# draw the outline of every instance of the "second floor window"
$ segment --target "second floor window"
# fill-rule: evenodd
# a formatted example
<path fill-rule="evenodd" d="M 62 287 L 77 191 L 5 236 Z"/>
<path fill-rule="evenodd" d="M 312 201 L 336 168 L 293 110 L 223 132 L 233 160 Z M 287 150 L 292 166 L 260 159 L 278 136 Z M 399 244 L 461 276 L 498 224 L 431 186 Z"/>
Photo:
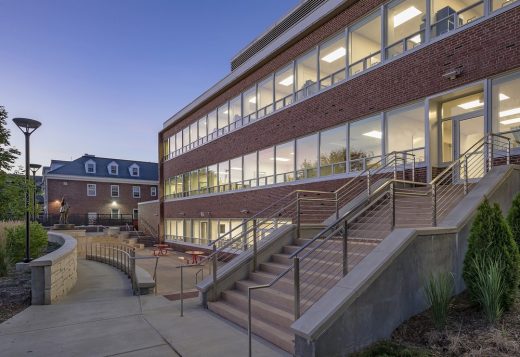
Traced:
<path fill-rule="evenodd" d="M 96 196 L 96 184 L 87 184 L 87 196 Z"/>
<path fill-rule="evenodd" d="M 157 187 L 153 186 L 151 188 L 151 195 L 152 197 L 156 197 L 157 195 Z"/>
<path fill-rule="evenodd" d="M 140 198 L 140 186 L 133 186 L 132 189 L 133 198 Z"/>
<path fill-rule="evenodd" d="M 111 185 L 111 197 L 119 197 L 119 185 Z"/>

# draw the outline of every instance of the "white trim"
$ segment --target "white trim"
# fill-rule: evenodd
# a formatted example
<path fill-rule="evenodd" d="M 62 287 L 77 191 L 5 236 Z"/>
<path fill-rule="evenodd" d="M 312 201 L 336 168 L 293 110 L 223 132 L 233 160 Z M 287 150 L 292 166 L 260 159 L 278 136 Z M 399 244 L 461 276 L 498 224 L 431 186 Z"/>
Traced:
<path fill-rule="evenodd" d="M 139 177 L 140 175 L 140 168 L 138 164 L 134 163 L 133 164 L 129 166 L 129 172 L 130 176 L 135 177 Z M 137 170 L 137 175 L 134 175 L 132 170 L 136 168 Z"/>
<path fill-rule="evenodd" d="M 108 174 L 113 176 L 117 176 L 119 172 L 118 167 L 120 166 L 114 161 L 113 161 L 107 165 L 108 173 Z M 112 166 L 113 167 L 117 168 L 116 169 L 114 175 L 111 171 Z"/>
<path fill-rule="evenodd" d="M 87 197 L 96 197 L 97 195 L 97 184 L 87 183 Z M 94 191 L 94 194 L 90 194 L 90 190 L 92 187 Z"/>
<path fill-rule="evenodd" d="M 152 180 L 134 179 L 127 179 L 108 177 L 103 177 L 81 176 L 66 175 L 56 174 L 48 174 L 46 179 L 51 179 L 75 181 L 87 181 L 91 182 L 93 181 L 101 183 L 109 183 L 132 184 L 155 185 L 159 185 L 159 181 Z"/>
<path fill-rule="evenodd" d="M 119 185 L 110 185 L 110 187 L 111 197 L 115 198 L 116 197 L 120 197 L 120 190 Z M 116 187 L 117 187 L 117 195 L 113 195 L 113 188 Z"/>
<path fill-rule="evenodd" d="M 97 166 L 95 161 L 91 159 L 89 159 L 84 163 L 85 171 L 86 174 L 95 174 L 97 170 Z M 88 167 L 91 163 L 92 164 L 94 169 L 93 173 L 88 171 Z"/>

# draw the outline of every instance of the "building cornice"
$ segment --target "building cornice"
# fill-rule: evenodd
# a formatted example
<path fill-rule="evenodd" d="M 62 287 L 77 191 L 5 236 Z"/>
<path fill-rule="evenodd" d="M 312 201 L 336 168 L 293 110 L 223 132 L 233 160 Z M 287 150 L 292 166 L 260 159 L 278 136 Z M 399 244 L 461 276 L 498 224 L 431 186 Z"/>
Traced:
<path fill-rule="evenodd" d="M 123 184 L 136 184 L 153 185 L 157 185 L 160 183 L 156 180 L 129 179 L 124 179 L 113 177 L 107 177 L 85 176 L 62 175 L 58 174 L 49 174 L 45 176 L 47 180 L 53 180 L 51 179 L 62 180 L 76 181 L 91 182 L 109 183 L 116 184 L 118 183 Z"/>

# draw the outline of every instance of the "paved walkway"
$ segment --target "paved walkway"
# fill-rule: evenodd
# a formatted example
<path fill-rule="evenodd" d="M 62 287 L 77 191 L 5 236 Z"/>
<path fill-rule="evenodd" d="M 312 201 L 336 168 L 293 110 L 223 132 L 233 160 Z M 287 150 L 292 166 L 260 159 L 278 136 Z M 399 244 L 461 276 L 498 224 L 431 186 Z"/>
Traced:
<path fill-rule="evenodd" d="M 115 355 L 130 356 L 247 356 L 247 335 L 245 331 L 201 308 L 196 299 L 186 300 L 185 305 L 185 317 L 179 317 L 179 301 L 172 302 L 160 296 L 132 296 L 129 281 L 123 274 L 113 268 L 102 263 L 80 260 L 78 264 L 78 283 L 68 296 L 58 304 L 45 306 L 32 306 L 0 325 L 0 356 L 111 356 Z M 253 346 L 253 356 L 289 356 L 279 350 L 259 340 L 255 340 Z"/>

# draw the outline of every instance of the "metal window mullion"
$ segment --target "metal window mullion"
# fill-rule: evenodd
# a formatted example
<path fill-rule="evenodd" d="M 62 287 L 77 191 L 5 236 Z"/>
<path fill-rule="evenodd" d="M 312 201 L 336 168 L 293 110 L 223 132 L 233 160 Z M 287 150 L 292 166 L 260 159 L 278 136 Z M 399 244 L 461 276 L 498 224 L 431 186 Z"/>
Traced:
<path fill-rule="evenodd" d="M 381 153 L 383 158 L 385 158 L 388 151 L 388 134 L 387 117 L 387 113 L 382 111 L 381 116 L 381 132 L 383 133 L 381 143 L 382 147 L 381 148 Z"/>
<path fill-rule="evenodd" d="M 274 178 L 273 183 L 277 183 L 277 165 L 276 161 L 277 155 L 277 149 L 276 151 L 277 146 L 275 145 L 273 146 L 273 150 L 274 164 L 273 162 L 274 168 Z"/>
<path fill-rule="evenodd" d="M 386 52 L 385 48 L 387 41 L 387 21 L 386 16 L 387 12 L 386 10 L 387 6 L 385 5 L 381 5 L 380 12 L 379 16 L 380 14 L 381 22 L 380 20 L 381 26 L 381 36 L 380 41 L 381 39 L 380 48 L 380 59 L 381 57 L 380 63 L 384 62 L 386 59 Z"/>
<path fill-rule="evenodd" d="M 317 177 L 321 177 L 321 154 L 320 156 L 321 148 L 321 141 L 322 131 L 320 131 L 318 132 L 318 136 L 317 155 Z"/>
<path fill-rule="evenodd" d="M 350 123 L 346 123 L 346 173 L 349 173 L 350 171 Z"/>
<path fill-rule="evenodd" d="M 483 89 L 484 103 L 484 131 L 486 134 L 493 133 L 493 121 L 492 108 L 493 100 L 492 83 L 490 79 L 486 79 L 483 84 L 484 90 Z"/>
<path fill-rule="evenodd" d="M 426 43 L 430 42 L 431 38 L 431 22 L 432 24 L 431 17 L 432 13 L 431 8 L 431 0 L 426 0 L 426 16 L 425 27 L 424 32 L 425 30 L 424 37 L 424 43 Z"/>
<path fill-rule="evenodd" d="M 316 49 L 316 67 L 317 71 L 316 75 L 317 81 L 316 80 L 317 86 L 317 91 L 319 92 L 321 88 L 321 80 L 320 61 L 320 55 L 321 47 L 322 43 L 320 43 L 316 46 L 315 51 Z"/>
<path fill-rule="evenodd" d="M 350 62 L 351 49 L 349 45 L 350 43 L 349 38 L 350 30 L 349 32 L 349 27 L 346 27 L 344 31 L 345 35 L 345 49 L 346 47 L 345 72 L 346 70 L 345 77 L 346 79 L 350 78 L 350 72 L 349 68 Z"/>

